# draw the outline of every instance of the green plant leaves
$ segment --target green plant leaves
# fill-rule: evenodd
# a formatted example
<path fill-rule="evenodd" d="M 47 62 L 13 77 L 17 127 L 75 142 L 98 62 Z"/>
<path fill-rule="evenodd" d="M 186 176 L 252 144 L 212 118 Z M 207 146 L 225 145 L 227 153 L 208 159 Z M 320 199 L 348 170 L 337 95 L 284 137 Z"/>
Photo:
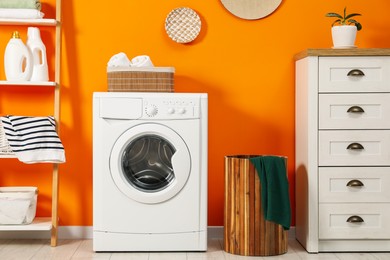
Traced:
<path fill-rule="evenodd" d="M 342 20 L 338 19 L 334 21 L 331 26 L 333 27 L 335 24 L 340 23 L 342 22 L 340 21 Z"/>
<path fill-rule="evenodd" d="M 330 17 L 339 18 L 332 23 L 332 27 L 333 26 L 337 24 L 343 25 L 347 25 L 347 22 L 349 25 L 353 24 L 356 26 L 358 31 L 362 29 L 362 25 L 357 21 L 354 19 L 349 19 L 356 16 L 361 16 L 361 14 L 357 13 L 346 14 L 346 6 L 343 11 L 343 16 L 339 14 L 334 12 L 330 12 L 325 15 L 326 17 Z"/>
<path fill-rule="evenodd" d="M 357 13 L 353 13 L 351 14 L 350 14 L 346 16 L 345 17 L 344 19 L 346 20 L 352 17 L 356 16 L 360 16 L 362 15 Z"/>
<path fill-rule="evenodd" d="M 342 19 L 344 18 L 340 15 L 336 13 L 328 13 L 327 12 L 326 17 L 336 17 Z"/>
<path fill-rule="evenodd" d="M 350 24 L 354 24 L 356 26 L 358 31 L 362 29 L 362 25 L 360 23 L 353 19 L 349 19 L 348 22 Z"/>

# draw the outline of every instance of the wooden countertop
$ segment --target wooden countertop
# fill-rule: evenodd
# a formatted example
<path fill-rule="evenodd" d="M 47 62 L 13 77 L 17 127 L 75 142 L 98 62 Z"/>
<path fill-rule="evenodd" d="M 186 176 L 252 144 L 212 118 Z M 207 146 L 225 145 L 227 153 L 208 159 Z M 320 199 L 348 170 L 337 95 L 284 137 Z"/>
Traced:
<path fill-rule="evenodd" d="M 390 56 L 390 48 L 359 48 L 341 49 L 337 49 L 327 48 L 317 49 L 311 48 L 303 51 L 299 53 L 294 56 L 294 59 L 297 60 L 310 56 Z"/>

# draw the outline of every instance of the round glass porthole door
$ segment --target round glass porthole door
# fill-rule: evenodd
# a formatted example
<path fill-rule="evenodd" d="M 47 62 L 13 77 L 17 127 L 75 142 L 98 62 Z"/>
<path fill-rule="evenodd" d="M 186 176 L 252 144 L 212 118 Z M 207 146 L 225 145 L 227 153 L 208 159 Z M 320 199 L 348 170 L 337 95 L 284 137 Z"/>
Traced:
<path fill-rule="evenodd" d="M 110 161 L 110 168 L 113 179 L 119 189 L 129 197 L 140 202 L 147 203 L 158 203 L 169 199 L 176 195 L 184 186 L 190 174 L 191 162 L 189 151 L 183 139 L 173 130 L 165 126 L 157 124 L 141 124 L 128 130 L 119 137 L 112 150 Z"/>
<path fill-rule="evenodd" d="M 172 144 L 163 137 L 153 134 L 149 134 L 147 135 L 143 135 L 130 142 L 125 148 L 122 154 L 121 163 L 123 173 L 128 183 L 130 183 L 135 188 L 144 192 L 157 192 L 166 188 L 174 181 L 175 177 L 171 161 L 173 155 L 176 151 Z"/>

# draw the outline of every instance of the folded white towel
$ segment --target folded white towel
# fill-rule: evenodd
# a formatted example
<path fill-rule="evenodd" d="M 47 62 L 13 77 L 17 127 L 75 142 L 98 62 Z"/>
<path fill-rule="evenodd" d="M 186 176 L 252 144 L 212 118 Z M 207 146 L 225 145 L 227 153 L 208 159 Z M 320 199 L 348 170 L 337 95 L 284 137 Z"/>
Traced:
<path fill-rule="evenodd" d="M 13 19 L 40 19 L 44 17 L 44 13 L 43 13 L 38 10 L 34 9 L 18 9 L 4 8 L 0 8 L 0 18 Z"/>
<path fill-rule="evenodd" d="M 130 60 L 128 58 L 126 54 L 122 52 L 121 52 L 117 54 L 116 54 L 110 58 L 110 59 L 107 65 L 109 67 L 119 67 L 126 66 L 130 67 L 132 65 Z"/>
<path fill-rule="evenodd" d="M 132 63 L 132 67 L 152 67 L 154 66 L 149 56 L 145 55 L 135 56 L 131 61 Z"/>
<path fill-rule="evenodd" d="M 65 153 L 64 148 L 59 138 L 55 128 L 55 121 L 53 117 L 37 117 L 15 116 L 5 116 L 0 117 L 8 143 L 18 159 L 23 162 L 28 164 L 35 163 L 42 163 L 46 162 L 51 163 L 61 163 L 65 162 Z"/>
<path fill-rule="evenodd" d="M 112 56 L 107 64 L 108 68 L 121 67 L 154 67 L 154 66 L 149 56 L 145 55 L 136 56 L 130 61 L 125 53 L 121 52 Z"/>

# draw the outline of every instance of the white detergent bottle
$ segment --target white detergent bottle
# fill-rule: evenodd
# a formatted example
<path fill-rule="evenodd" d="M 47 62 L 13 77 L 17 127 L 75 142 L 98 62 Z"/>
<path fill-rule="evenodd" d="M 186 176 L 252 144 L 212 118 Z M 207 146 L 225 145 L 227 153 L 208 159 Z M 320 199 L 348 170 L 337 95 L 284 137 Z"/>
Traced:
<path fill-rule="evenodd" d="M 26 81 L 30 80 L 32 73 L 32 59 L 30 51 L 20 38 L 20 35 L 18 31 L 14 31 L 12 37 L 8 43 L 5 50 L 4 59 L 5 74 L 8 81 Z"/>
<path fill-rule="evenodd" d="M 32 55 L 32 61 L 33 61 L 31 81 L 48 81 L 48 68 L 46 52 L 46 48 L 40 37 L 40 32 L 39 28 L 33 27 L 28 27 L 27 36 L 27 45 Z"/>

